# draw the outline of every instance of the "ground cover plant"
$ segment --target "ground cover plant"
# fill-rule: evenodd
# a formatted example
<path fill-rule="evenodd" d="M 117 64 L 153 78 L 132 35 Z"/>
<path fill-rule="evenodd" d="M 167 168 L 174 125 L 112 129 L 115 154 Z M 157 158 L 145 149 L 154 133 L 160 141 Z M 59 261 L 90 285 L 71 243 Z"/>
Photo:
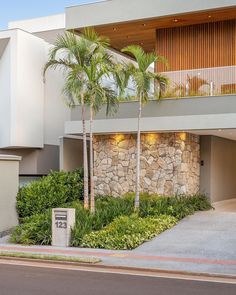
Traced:
<path fill-rule="evenodd" d="M 176 217 L 165 215 L 161 215 L 157 217 L 148 217 L 142 218 L 137 215 L 132 215 L 131 217 L 125 216 L 121 216 L 116 218 L 116 219 L 103 229 L 99 231 L 94 231 L 84 236 L 81 243 L 81 247 L 111 249 L 124 250 L 131 249 L 135 248 L 144 242 L 147 241 L 166 230 L 174 226 L 178 221 Z"/>
<path fill-rule="evenodd" d="M 78 200 L 65 202 L 61 198 L 61 204 L 57 203 L 57 206 L 64 207 L 71 207 L 76 209 L 76 222 L 75 226 L 72 230 L 71 246 L 89 247 L 113 249 L 130 249 L 134 248 L 165 230 L 175 225 L 179 220 L 200 210 L 209 210 L 211 206 L 206 197 L 202 195 L 180 196 L 172 196 L 168 197 L 155 195 L 141 194 L 140 199 L 140 208 L 138 213 L 134 214 L 134 193 L 130 193 L 118 198 L 114 198 L 110 196 L 96 198 L 96 214 L 90 214 L 89 210 L 84 209 L 82 201 Z M 23 244 L 38 245 L 36 244 L 50 245 L 51 241 L 51 208 L 48 208 L 38 213 L 25 217 L 21 217 L 20 221 L 20 225 L 15 228 L 11 236 L 11 242 Z M 41 204 L 41 208 L 46 208 L 46 204 Z M 36 197 L 33 202 L 39 202 Z M 37 204 L 33 204 L 33 209 Z"/>

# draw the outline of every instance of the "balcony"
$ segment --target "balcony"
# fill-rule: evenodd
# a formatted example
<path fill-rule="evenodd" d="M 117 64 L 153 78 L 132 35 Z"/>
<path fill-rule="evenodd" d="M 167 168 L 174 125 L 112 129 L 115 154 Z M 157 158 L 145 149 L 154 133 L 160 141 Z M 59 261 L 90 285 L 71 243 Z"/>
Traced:
<path fill-rule="evenodd" d="M 197 69 L 192 70 L 174 71 L 162 73 L 169 79 L 169 84 L 166 89 L 162 94 L 162 98 L 180 98 L 184 97 L 215 96 L 219 96 L 236 93 L 236 66 L 229 66 L 225 67 L 220 67 Z"/>
<path fill-rule="evenodd" d="M 226 67 L 220 67 L 208 68 L 189 70 L 175 71 L 163 72 L 162 74 L 168 78 L 168 84 L 165 90 L 161 92 L 161 99 L 175 99 L 193 97 L 223 96 L 232 94 L 236 94 L 236 66 L 228 66 Z M 135 93 L 135 88 L 131 80 L 126 90 L 125 97 L 121 98 L 121 101 L 133 101 L 137 100 Z M 118 90 L 115 84 L 113 79 L 104 80 L 104 85 L 113 89 L 118 95 Z M 150 100 L 153 100 L 153 93 L 154 87 L 152 83 L 150 94 Z M 157 89 L 157 93 L 160 93 L 160 89 Z"/>

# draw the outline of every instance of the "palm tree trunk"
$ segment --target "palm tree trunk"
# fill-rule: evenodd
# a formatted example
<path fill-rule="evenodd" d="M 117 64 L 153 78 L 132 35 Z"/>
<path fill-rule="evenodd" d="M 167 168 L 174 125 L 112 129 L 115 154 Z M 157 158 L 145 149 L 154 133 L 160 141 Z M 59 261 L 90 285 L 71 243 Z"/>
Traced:
<path fill-rule="evenodd" d="M 94 189 L 94 168 L 93 151 L 93 104 L 91 101 L 90 110 L 90 211 L 92 214 L 95 213 L 95 206 Z"/>
<path fill-rule="evenodd" d="M 87 146 L 87 138 L 86 134 L 85 117 L 85 108 L 84 97 L 85 96 L 81 95 L 81 99 L 82 117 L 83 135 L 83 160 L 84 178 L 84 208 L 88 209 L 89 208 L 89 204 L 88 187 L 88 165 Z"/>
<path fill-rule="evenodd" d="M 137 144 L 136 159 L 137 163 L 136 164 L 136 188 L 135 205 L 135 210 L 136 212 L 139 208 L 140 196 L 140 160 L 141 146 L 141 142 L 140 125 L 141 117 L 142 105 L 141 94 L 140 96 L 139 101 L 139 105 L 138 122 L 137 139 Z"/>

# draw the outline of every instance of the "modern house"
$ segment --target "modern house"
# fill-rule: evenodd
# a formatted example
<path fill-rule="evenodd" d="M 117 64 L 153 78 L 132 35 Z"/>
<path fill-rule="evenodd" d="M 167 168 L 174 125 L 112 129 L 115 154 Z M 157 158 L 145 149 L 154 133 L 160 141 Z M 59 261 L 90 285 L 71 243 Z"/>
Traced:
<path fill-rule="evenodd" d="M 48 53 L 58 34 L 62 33 L 66 30 L 73 30 L 79 35 L 85 27 L 94 27 L 97 32 L 110 38 L 113 51 L 119 54 L 122 48 L 131 44 L 141 45 L 148 52 L 155 52 L 166 57 L 169 63 L 168 67 L 159 64 L 155 65 L 155 70 L 163 73 L 169 78 L 170 84 L 162 94 L 163 99 L 158 101 L 150 100 L 143 108 L 141 125 L 142 137 L 141 186 L 143 191 L 164 194 L 193 193 L 200 191 L 207 194 L 213 202 L 236 197 L 236 11 L 236 0 L 189 1 L 161 0 L 107 0 L 66 8 L 65 14 L 22 21 L 10 22 L 8 30 L 0 31 L 0 154 L 14 154 L 22 157 L 20 164 L 20 179 L 44 175 L 52 169 L 72 170 L 82 164 L 82 147 L 81 140 L 82 128 L 80 107 L 71 110 L 65 107 L 61 91 L 65 80 L 61 72 L 49 71 L 44 82 L 42 70 L 48 57 Z M 105 117 L 105 107 L 96 115 L 94 125 L 95 140 L 94 145 L 96 192 L 100 194 L 112 194 L 116 196 L 135 189 L 135 162 L 138 103 L 134 101 L 121 102 L 118 112 L 113 117 Z"/>
<path fill-rule="evenodd" d="M 167 1 L 153 0 L 109 0 L 66 8 L 66 29 L 76 31 L 79 35 L 85 27 L 94 27 L 97 32 L 110 38 L 113 50 L 117 52 L 129 44 L 139 44 L 148 52 L 155 52 L 166 57 L 169 63 L 168 67 L 159 64 L 155 65 L 155 70 L 163 73 L 170 79 L 170 84 L 163 94 L 165 99 L 149 102 L 144 106 L 141 124 L 142 138 L 141 189 L 145 191 L 164 194 L 193 193 L 200 191 L 207 194 L 213 202 L 236 197 L 236 5 L 235 0 L 215 0 L 209 1 L 195 0 Z M 112 118 L 106 118 L 104 109 L 96 115 L 94 126 L 95 140 L 94 148 L 96 192 L 100 194 L 111 194 L 115 196 L 135 190 L 135 147 L 137 124 L 138 105 L 135 101 L 120 103 L 119 111 Z M 65 124 L 65 134 L 73 136 L 81 136 L 82 128 L 79 108 L 72 110 L 71 117 Z M 70 150 L 64 144 L 62 148 L 61 167 L 66 163 L 66 154 L 72 155 Z"/>

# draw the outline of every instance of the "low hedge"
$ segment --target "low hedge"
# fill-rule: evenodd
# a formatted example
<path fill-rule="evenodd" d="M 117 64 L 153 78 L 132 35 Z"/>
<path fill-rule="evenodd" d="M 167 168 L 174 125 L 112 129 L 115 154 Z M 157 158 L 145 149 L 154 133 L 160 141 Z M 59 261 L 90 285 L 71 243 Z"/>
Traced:
<path fill-rule="evenodd" d="M 92 216 L 88 210 L 84 210 L 82 201 L 75 201 L 71 203 L 63 204 L 58 205 L 62 207 L 71 207 L 76 209 L 76 224 L 72 232 L 71 246 L 81 246 L 84 236 L 96 231 L 99 231 L 111 223 L 116 218 L 122 216 L 131 216 L 134 211 L 134 194 L 128 194 L 120 198 L 106 197 L 96 197 L 96 213 Z M 165 197 L 154 195 L 141 194 L 139 216 L 142 218 L 150 217 L 156 218 L 162 215 L 169 215 L 179 220 L 188 215 L 192 214 L 196 211 L 205 210 L 212 208 L 209 202 L 203 195 Z M 40 214 L 38 213 L 30 217 L 24 218 L 21 219 L 21 224 L 12 232 L 11 241 L 15 243 L 28 244 L 40 244 L 49 245 L 51 242 L 51 210 L 49 209 Z"/>
<path fill-rule="evenodd" d="M 84 236 L 81 243 L 81 247 L 94 248 L 113 249 L 118 250 L 122 250 L 133 249 L 137 247 L 144 242 L 149 240 L 166 230 L 174 226 L 178 221 L 175 217 L 164 215 L 157 217 L 150 217 L 142 218 L 136 215 L 130 216 L 132 217 L 124 216 L 116 218 L 113 222 L 103 229 L 99 231 L 92 232 L 89 234 Z"/>
<path fill-rule="evenodd" d="M 30 217 L 24 218 L 22 223 L 14 229 L 12 233 L 10 238 L 10 242 L 20 244 L 31 245 L 35 245 L 39 244 L 44 245 L 50 245 L 51 243 L 52 236 L 51 231 L 51 209 L 48 209 L 45 213 L 41 214 L 37 214 Z"/>
<path fill-rule="evenodd" d="M 60 206 L 65 203 L 70 202 L 77 199 L 82 199 L 83 195 L 83 173 L 81 168 L 73 172 L 52 172 L 48 175 L 39 180 L 31 182 L 31 183 L 19 189 L 17 196 L 17 209 L 19 217 L 22 218 L 41 213 L 45 211 L 46 209 Z"/>
<path fill-rule="evenodd" d="M 202 211 L 211 209 L 212 207 L 209 201 L 205 195 L 199 194 L 187 195 L 169 196 L 165 196 L 151 195 L 144 193 L 141 197 L 140 209 L 139 213 L 141 217 L 163 215 L 170 215 L 175 217 L 180 220 L 187 216 L 192 214 L 197 211 Z M 132 193 L 126 195 L 126 198 L 134 198 L 134 194 Z"/>

